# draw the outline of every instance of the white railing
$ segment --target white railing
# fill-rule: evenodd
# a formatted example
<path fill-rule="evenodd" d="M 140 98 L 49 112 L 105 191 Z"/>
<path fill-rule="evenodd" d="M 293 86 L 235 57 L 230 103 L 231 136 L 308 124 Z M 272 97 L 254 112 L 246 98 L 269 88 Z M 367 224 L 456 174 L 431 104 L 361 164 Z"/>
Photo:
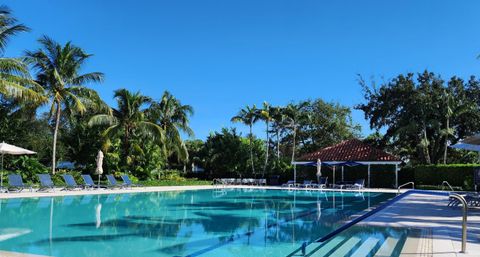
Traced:
<path fill-rule="evenodd" d="M 446 190 L 445 189 L 445 185 L 447 185 L 450 189 L 451 191 L 455 191 L 452 186 L 447 182 L 449 181 L 443 181 L 442 184 L 442 191 Z"/>
<path fill-rule="evenodd" d="M 466 252 L 467 232 L 467 215 L 468 205 L 464 197 L 458 194 L 454 193 L 450 194 L 451 195 L 449 196 L 458 200 L 462 203 L 463 206 L 462 211 L 462 236 L 461 253 L 465 253 Z"/>
<path fill-rule="evenodd" d="M 406 186 L 410 184 L 412 185 L 412 189 L 415 189 L 415 183 L 413 182 L 408 182 L 406 183 L 401 185 L 397 188 L 398 190 L 398 194 L 400 194 L 400 190 L 401 188 Z"/>

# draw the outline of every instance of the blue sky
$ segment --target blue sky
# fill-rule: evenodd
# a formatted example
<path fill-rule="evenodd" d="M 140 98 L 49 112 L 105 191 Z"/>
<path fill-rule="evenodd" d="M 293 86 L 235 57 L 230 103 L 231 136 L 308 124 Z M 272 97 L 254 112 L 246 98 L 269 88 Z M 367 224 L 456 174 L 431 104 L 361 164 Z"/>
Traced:
<path fill-rule="evenodd" d="M 109 104 L 114 105 L 113 90 L 124 87 L 158 99 L 164 90 L 170 91 L 184 103 L 196 108 L 190 123 L 198 138 L 203 139 L 212 131 L 225 127 L 235 126 L 229 120 L 242 107 L 248 104 L 260 105 L 265 100 L 277 106 L 308 98 L 321 98 L 352 107 L 363 100 L 356 74 L 381 82 L 401 73 L 431 70 L 447 78 L 455 74 L 465 78 L 480 72 L 480 38 L 478 13 L 480 9 L 480 1 L 383 1 L 262 0 L 178 0 L 174 1 L 88 0 L 4 0 L 20 21 L 32 28 L 32 32 L 14 38 L 7 49 L 7 56 L 21 55 L 24 49 L 37 49 L 36 39 L 45 34 L 60 42 L 72 41 L 94 55 L 85 70 L 105 72 L 106 80 L 103 84 L 93 86 Z M 365 135 L 371 132 L 361 112 L 353 111 L 354 121 L 361 124 Z M 260 124 L 255 129 L 259 134 L 264 128 Z M 247 132 L 246 128 L 239 126 L 240 131 Z"/>

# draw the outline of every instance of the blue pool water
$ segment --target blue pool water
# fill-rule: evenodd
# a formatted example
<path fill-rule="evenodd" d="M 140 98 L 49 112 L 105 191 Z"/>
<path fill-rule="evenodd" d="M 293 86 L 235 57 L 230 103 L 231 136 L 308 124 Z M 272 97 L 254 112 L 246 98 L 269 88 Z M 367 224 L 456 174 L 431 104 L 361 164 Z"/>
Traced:
<path fill-rule="evenodd" d="M 85 256 L 93 257 L 150 256 L 286 256 L 297 249 L 303 242 L 315 240 L 333 231 L 352 215 L 391 199 L 393 194 L 377 193 L 263 190 L 221 189 L 207 190 L 79 196 L 2 200 L 0 206 L 0 250 L 47 255 L 56 257 Z"/>

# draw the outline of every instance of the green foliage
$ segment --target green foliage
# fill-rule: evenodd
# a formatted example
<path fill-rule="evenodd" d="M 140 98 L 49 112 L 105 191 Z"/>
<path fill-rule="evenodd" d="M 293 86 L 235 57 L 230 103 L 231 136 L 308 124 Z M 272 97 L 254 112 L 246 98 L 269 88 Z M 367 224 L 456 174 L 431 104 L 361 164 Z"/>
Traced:
<path fill-rule="evenodd" d="M 237 177 L 242 176 L 257 176 L 259 175 L 252 172 L 250 149 L 253 153 L 253 163 L 257 168 L 262 166 L 262 161 L 264 157 L 264 150 L 263 143 L 261 140 L 253 138 L 252 140 L 244 138 L 233 129 L 228 129 L 224 128 L 221 132 L 212 133 L 207 139 L 203 150 L 202 151 L 203 157 L 198 158 L 205 160 L 204 167 L 212 177 L 233 176 Z M 250 141 L 252 142 L 250 146 Z"/>
<path fill-rule="evenodd" d="M 338 143 L 341 141 L 360 136 L 360 126 L 352 121 L 351 110 L 349 107 L 343 106 L 338 103 L 332 103 L 326 102 L 321 99 L 314 100 L 308 100 L 304 102 L 305 106 L 303 110 L 302 110 L 309 119 L 305 121 L 301 121 L 298 130 L 298 137 L 302 144 L 301 153 L 306 153 Z"/>
<path fill-rule="evenodd" d="M 479 109 L 480 82 L 473 77 L 466 81 L 456 77 L 451 78 L 447 83 L 439 76 L 427 71 L 415 75 L 411 73 L 399 76 L 383 84 L 379 87 L 369 86 L 360 78 L 360 82 L 364 90 L 366 102 L 355 107 L 365 112 L 365 118 L 370 120 L 370 126 L 377 130 L 386 129 L 381 142 L 383 146 L 387 147 L 393 152 L 416 164 L 433 164 L 450 161 L 460 161 L 463 157 L 456 160 L 448 160 L 448 153 L 453 153 L 457 150 L 448 148 L 448 144 L 454 144 L 464 137 L 480 131 L 480 113 Z"/>
<path fill-rule="evenodd" d="M 181 176 L 181 172 L 177 170 L 171 169 L 157 169 L 151 172 L 151 174 L 153 179 L 164 180 L 168 180 L 183 181 L 186 179 L 185 178 Z"/>
<path fill-rule="evenodd" d="M 69 126 L 61 127 L 60 138 L 60 146 L 64 149 L 65 153 L 60 156 L 59 159 L 64 160 L 68 160 L 74 163 L 79 167 L 85 167 L 85 170 L 90 173 L 94 171 L 96 167 L 96 158 L 98 150 L 102 149 L 102 139 L 101 135 L 102 129 L 99 127 L 89 127 L 87 124 L 90 117 L 97 112 L 94 110 L 89 110 L 83 115 L 74 115 L 69 118 Z"/>
<path fill-rule="evenodd" d="M 11 173 L 20 174 L 25 181 L 38 182 L 37 174 L 41 174 L 48 173 L 48 168 L 42 164 L 35 158 L 27 156 L 19 156 L 13 160 L 11 165 L 8 169 L 14 171 Z"/>
<path fill-rule="evenodd" d="M 465 190 L 473 190 L 473 174 L 474 169 L 480 167 L 480 165 L 476 164 L 452 164 L 446 165 L 440 164 L 438 165 L 418 165 L 414 167 L 406 167 L 401 170 L 398 174 L 405 173 L 410 174 L 412 180 L 419 186 L 423 185 L 426 186 L 437 186 L 441 185 L 443 181 L 446 181 L 455 187 L 461 187 Z"/>
<path fill-rule="evenodd" d="M 166 136 L 165 145 L 165 155 L 167 160 L 172 158 L 174 154 L 177 162 L 183 163 L 189 160 L 188 151 L 181 137 L 180 133 L 182 132 L 191 137 L 195 134 L 189 126 L 189 119 L 194 113 L 192 106 L 181 104 L 180 100 L 176 98 L 169 92 L 165 91 L 160 101 L 158 102 L 153 102 L 149 109 L 149 118 L 152 120 L 162 128 Z"/>

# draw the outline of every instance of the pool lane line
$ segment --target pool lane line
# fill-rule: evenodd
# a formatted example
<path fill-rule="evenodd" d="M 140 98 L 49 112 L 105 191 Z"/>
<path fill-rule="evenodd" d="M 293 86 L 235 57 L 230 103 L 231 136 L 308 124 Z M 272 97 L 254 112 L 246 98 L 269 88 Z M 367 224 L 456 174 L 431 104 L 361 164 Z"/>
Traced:
<path fill-rule="evenodd" d="M 229 236 L 218 237 L 218 239 L 222 239 L 229 238 L 227 241 L 221 242 L 206 248 L 185 256 L 186 257 L 196 257 L 208 252 L 214 250 L 223 246 L 231 243 L 238 239 L 254 234 L 256 231 L 252 230 L 242 234 L 233 235 L 233 234 Z M 266 226 L 266 228 L 259 229 L 257 232 L 261 230 L 268 229 L 272 227 L 277 226 L 281 224 L 290 222 L 297 219 L 311 215 L 317 212 L 316 208 L 315 210 L 311 211 L 304 212 L 299 214 L 294 217 L 281 222 L 272 223 L 271 225 Z M 179 256 L 174 256 L 177 257 Z"/>

